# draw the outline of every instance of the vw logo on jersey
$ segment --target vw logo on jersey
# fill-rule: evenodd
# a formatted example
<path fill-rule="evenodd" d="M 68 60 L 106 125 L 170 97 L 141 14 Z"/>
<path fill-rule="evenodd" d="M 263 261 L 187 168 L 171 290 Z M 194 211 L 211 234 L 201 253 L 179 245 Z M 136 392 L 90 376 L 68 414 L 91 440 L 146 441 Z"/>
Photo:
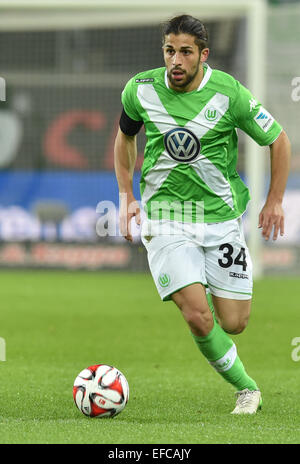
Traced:
<path fill-rule="evenodd" d="M 179 162 L 189 162 L 195 159 L 199 155 L 201 147 L 200 142 L 196 136 L 189 130 L 184 128 L 177 128 L 169 130 L 165 135 L 164 138 L 164 144 L 167 151 L 170 156 L 175 160 Z"/>

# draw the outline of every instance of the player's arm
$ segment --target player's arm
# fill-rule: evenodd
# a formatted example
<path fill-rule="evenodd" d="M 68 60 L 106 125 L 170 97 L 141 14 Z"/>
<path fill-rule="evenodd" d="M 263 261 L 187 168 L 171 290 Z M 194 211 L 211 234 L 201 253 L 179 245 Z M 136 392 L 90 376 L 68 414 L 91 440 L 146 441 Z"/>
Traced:
<path fill-rule="evenodd" d="M 132 185 L 134 169 L 136 163 L 137 153 L 137 149 L 136 134 L 141 126 L 141 125 L 127 117 L 125 112 L 123 111 L 120 122 L 120 126 L 115 140 L 114 151 L 114 164 L 116 176 L 119 188 L 120 202 L 119 218 L 120 224 L 120 229 L 121 233 L 127 241 L 132 241 L 132 237 L 130 229 L 130 220 L 134 215 L 137 224 L 140 224 L 140 212 L 139 205 L 133 194 L 133 189 Z"/>
<path fill-rule="evenodd" d="M 258 227 L 262 229 L 262 234 L 265 239 L 268 240 L 271 234 L 273 227 L 273 240 L 276 240 L 280 231 L 281 237 L 284 233 L 284 213 L 282 205 L 283 197 L 286 186 L 289 170 L 291 151 L 291 146 L 287 134 L 283 130 L 276 140 L 270 146 L 271 173 L 271 177 L 269 190 L 265 204 L 262 209 L 259 216 L 259 222 Z"/>

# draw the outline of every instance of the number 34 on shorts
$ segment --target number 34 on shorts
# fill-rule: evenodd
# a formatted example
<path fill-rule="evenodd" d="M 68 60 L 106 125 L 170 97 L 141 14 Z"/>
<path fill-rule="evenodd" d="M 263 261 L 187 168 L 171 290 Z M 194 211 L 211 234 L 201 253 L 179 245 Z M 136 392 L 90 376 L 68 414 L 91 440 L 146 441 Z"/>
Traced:
<path fill-rule="evenodd" d="M 214 295 L 227 298 L 240 299 L 250 299 L 252 295 L 252 264 L 248 249 L 245 243 L 224 243 L 219 246 L 205 249 L 206 265 L 206 277 L 207 283 Z"/>
<path fill-rule="evenodd" d="M 218 259 L 218 263 L 221 267 L 225 268 L 229 268 L 234 264 L 242 266 L 242 270 L 245 271 L 247 270 L 247 263 L 245 247 L 241 247 L 241 248 L 237 256 L 233 259 L 234 248 L 233 247 L 230 243 L 224 243 L 226 244 L 222 244 L 219 248 L 220 251 L 224 251 L 223 258 L 224 259 Z M 247 278 L 249 277 L 245 276 L 243 277 Z"/>

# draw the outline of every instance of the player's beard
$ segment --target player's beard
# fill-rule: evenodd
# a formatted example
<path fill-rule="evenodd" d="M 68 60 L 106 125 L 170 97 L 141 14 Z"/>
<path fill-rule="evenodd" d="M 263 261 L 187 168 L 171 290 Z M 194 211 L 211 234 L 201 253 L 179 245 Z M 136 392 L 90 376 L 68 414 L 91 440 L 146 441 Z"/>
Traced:
<path fill-rule="evenodd" d="M 180 68 L 173 68 L 169 71 L 167 72 L 167 76 L 169 80 L 173 87 L 175 87 L 183 91 L 189 86 L 196 77 L 198 75 L 200 67 L 200 57 L 199 59 L 194 72 L 188 73 Z M 182 82 L 179 82 L 172 77 L 172 73 L 175 69 L 176 70 L 183 72 L 185 79 L 182 80 Z"/>

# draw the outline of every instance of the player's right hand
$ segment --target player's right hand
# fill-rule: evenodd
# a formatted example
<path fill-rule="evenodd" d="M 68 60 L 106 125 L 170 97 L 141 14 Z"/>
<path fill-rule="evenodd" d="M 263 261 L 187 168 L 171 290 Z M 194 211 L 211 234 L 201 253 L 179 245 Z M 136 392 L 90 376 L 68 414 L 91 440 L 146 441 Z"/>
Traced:
<path fill-rule="evenodd" d="M 140 214 L 140 209 L 139 202 L 135 198 L 132 193 L 128 194 L 129 193 L 120 193 L 120 199 L 119 220 L 120 234 L 127 240 L 131 242 L 133 241 L 133 239 L 130 224 L 132 218 L 135 217 L 136 224 L 140 225 L 141 221 Z"/>

